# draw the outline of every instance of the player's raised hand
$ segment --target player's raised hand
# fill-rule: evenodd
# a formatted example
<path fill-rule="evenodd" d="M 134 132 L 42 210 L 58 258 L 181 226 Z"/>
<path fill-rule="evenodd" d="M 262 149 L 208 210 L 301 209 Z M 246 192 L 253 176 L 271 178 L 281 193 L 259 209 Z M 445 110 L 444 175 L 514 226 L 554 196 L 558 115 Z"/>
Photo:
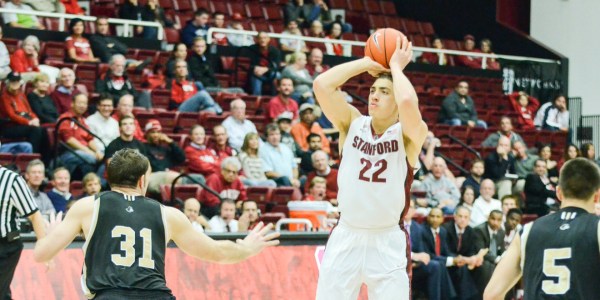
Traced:
<path fill-rule="evenodd" d="M 280 232 L 270 232 L 273 228 L 272 222 L 265 226 L 262 222 L 259 222 L 254 229 L 251 230 L 247 236 L 242 240 L 238 238 L 237 243 L 247 247 L 251 254 L 250 256 L 253 256 L 259 253 L 265 248 L 271 246 L 275 246 L 279 244 L 279 240 L 276 239 L 280 236 Z"/>
<path fill-rule="evenodd" d="M 390 59 L 389 65 L 392 67 L 397 66 L 402 70 L 411 62 L 413 54 L 412 46 L 412 42 L 409 42 L 405 35 L 403 38 L 397 38 L 396 45 L 396 49 Z"/>
<path fill-rule="evenodd" d="M 51 213 L 49 216 L 49 222 L 46 222 L 46 235 L 50 233 L 52 231 L 62 222 L 63 216 L 63 212 L 58 212 L 60 213 Z"/>
<path fill-rule="evenodd" d="M 391 70 L 385 68 L 384 66 L 367 56 L 366 56 L 362 58 L 362 59 L 366 65 L 366 70 L 370 75 L 374 77 L 378 77 L 381 73 L 389 73 L 390 71 Z"/>

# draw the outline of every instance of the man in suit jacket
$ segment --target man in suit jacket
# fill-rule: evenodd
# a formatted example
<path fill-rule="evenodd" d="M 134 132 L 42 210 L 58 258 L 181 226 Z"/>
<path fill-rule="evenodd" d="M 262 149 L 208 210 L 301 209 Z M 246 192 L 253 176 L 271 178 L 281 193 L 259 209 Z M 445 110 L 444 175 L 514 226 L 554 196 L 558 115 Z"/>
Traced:
<path fill-rule="evenodd" d="M 493 210 L 488 217 L 488 221 L 480 225 L 475 228 L 475 238 L 474 240 L 476 252 L 486 248 L 489 249 L 488 253 L 484 256 L 484 260 L 481 266 L 473 270 L 473 275 L 478 289 L 482 294 L 490 279 L 494 271 L 496 265 L 500 260 L 502 254 L 505 250 L 504 240 L 505 232 L 501 229 L 503 215 L 501 210 Z"/>
<path fill-rule="evenodd" d="M 442 225 L 448 233 L 447 237 L 447 241 L 450 251 L 457 254 L 466 257 L 474 256 L 477 252 L 475 249 L 474 240 L 474 232 L 473 228 L 469 226 L 469 222 L 471 213 L 468 207 L 462 206 L 458 206 L 455 211 L 453 220 L 447 222 Z"/>
<path fill-rule="evenodd" d="M 437 261 L 448 268 L 450 272 L 458 294 L 458 299 L 470 299 L 477 293 L 476 288 L 469 279 L 469 272 L 467 268 L 468 260 L 464 257 L 451 252 L 447 243 L 448 234 L 445 228 L 440 226 L 443 222 L 443 213 L 441 209 L 437 208 L 432 208 L 427 218 L 427 223 L 424 227 L 422 238 L 423 251 L 429 254 L 433 260 Z"/>
<path fill-rule="evenodd" d="M 554 186 L 550 181 L 547 175 L 546 161 L 539 159 L 535 161 L 534 170 L 534 174 L 530 174 L 526 178 L 524 190 L 526 198 L 526 202 L 525 213 L 537 214 L 539 216 L 545 216 L 548 212 L 548 207 L 547 202 L 548 198 L 553 199 L 555 202 L 557 198 Z"/>
<path fill-rule="evenodd" d="M 411 242 L 411 256 L 413 264 L 412 275 L 413 288 L 426 292 L 427 298 L 431 300 L 442 299 L 452 299 L 456 294 L 445 265 L 436 260 L 432 260 L 430 255 L 424 252 L 422 242 L 422 237 L 424 230 L 423 226 L 412 220 L 415 212 L 415 205 L 413 200 L 409 209 L 404 218 L 404 226 L 408 229 Z"/>

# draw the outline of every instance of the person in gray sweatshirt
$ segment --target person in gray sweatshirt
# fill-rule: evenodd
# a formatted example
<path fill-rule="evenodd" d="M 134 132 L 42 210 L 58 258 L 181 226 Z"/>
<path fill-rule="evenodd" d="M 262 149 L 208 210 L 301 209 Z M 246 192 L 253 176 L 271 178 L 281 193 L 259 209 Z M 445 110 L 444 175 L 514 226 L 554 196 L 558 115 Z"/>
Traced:
<path fill-rule="evenodd" d="M 444 173 L 447 167 L 445 162 L 441 157 L 436 157 L 433 164 L 431 174 L 425 178 L 422 186 L 427 195 L 428 203 L 430 207 L 434 207 L 441 208 L 445 215 L 453 214 L 454 210 L 460 199 L 460 193 L 455 183 L 450 179 L 444 175 Z"/>

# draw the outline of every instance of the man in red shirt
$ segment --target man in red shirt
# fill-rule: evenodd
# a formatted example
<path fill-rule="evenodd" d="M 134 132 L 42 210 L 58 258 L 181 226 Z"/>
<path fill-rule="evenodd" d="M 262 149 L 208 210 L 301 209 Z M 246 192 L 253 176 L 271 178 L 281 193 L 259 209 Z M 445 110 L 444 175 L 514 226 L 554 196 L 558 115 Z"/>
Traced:
<path fill-rule="evenodd" d="M 175 78 L 170 81 L 167 85 L 167 89 L 171 89 L 171 100 L 169 104 L 169 110 L 177 109 L 182 112 L 193 112 L 206 111 L 218 114 L 222 114 L 222 108 L 214 100 L 206 90 L 200 90 L 195 82 L 189 80 L 189 75 L 187 63 L 185 60 L 179 59 L 175 62 Z"/>
<path fill-rule="evenodd" d="M 133 95 L 127 94 L 122 96 L 119 100 L 116 111 L 114 112 L 112 116 L 115 120 L 119 121 L 124 116 L 130 116 L 134 118 L 135 131 L 134 132 L 134 138 L 142 142 L 146 141 L 144 133 L 138 121 L 133 114 L 134 100 Z"/>
<path fill-rule="evenodd" d="M 329 66 L 328 65 L 324 65 L 322 64 L 323 58 L 323 52 L 321 49 L 317 48 L 313 48 L 310 53 L 308 60 L 308 65 L 307 63 L 306 68 L 311 76 L 314 78 L 320 74 L 328 70 Z"/>
<path fill-rule="evenodd" d="M 317 176 L 325 178 L 327 183 L 326 196 L 325 198 L 329 200 L 332 204 L 337 205 L 337 199 L 338 187 L 337 180 L 338 170 L 334 169 L 329 166 L 329 159 L 328 154 L 321 150 L 313 152 L 312 156 L 313 166 L 315 170 L 307 175 L 307 178 L 305 187 L 305 191 L 309 190 L 312 179 Z"/>
<path fill-rule="evenodd" d="M 480 69 L 481 67 L 482 59 L 479 57 L 467 56 L 461 55 L 456 57 L 456 62 L 458 66 L 463 66 L 476 69 Z M 466 35 L 464 38 L 464 51 L 469 52 L 476 52 L 475 47 L 475 38 L 471 35 Z"/>
<path fill-rule="evenodd" d="M 247 199 L 246 190 L 238 175 L 242 165 L 236 157 L 228 157 L 222 161 L 220 173 L 216 173 L 210 176 L 206 180 L 206 185 L 219 194 L 222 199 L 231 199 L 235 201 L 239 200 L 243 201 Z M 221 202 L 219 198 L 206 190 L 202 190 L 200 197 L 200 201 L 202 204 L 201 213 L 209 219 L 218 213 L 218 208 Z"/>
<path fill-rule="evenodd" d="M 74 179 L 79 180 L 88 173 L 97 171 L 98 163 L 102 160 L 104 156 L 95 143 L 94 138 L 89 132 L 84 115 L 87 111 L 88 107 L 88 97 L 84 94 L 79 94 L 74 96 L 72 101 L 71 110 L 59 116 L 59 121 L 66 118 L 71 120 L 62 122 L 58 130 L 60 141 L 66 143 L 68 147 L 59 158 L 65 165 Z M 100 171 L 99 176 L 103 175 L 103 170 Z"/>
<path fill-rule="evenodd" d="M 62 68 L 59 73 L 58 85 L 50 95 L 50 96 L 54 102 L 59 114 L 67 113 L 71 108 L 72 100 L 74 95 L 78 94 L 83 93 L 75 84 L 75 75 L 74 71 L 68 68 Z"/>
<path fill-rule="evenodd" d="M 191 130 L 189 135 L 191 142 L 184 150 L 186 156 L 188 169 L 192 172 L 199 173 L 206 177 L 218 172 L 220 169 L 220 165 L 221 161 L 215 150 L 206 146 L 206 136 L 204 128 L 200 125 L 194 125 Z"/>
<path fill-rule="evenodd" d="M 294 88 L 292 78 L 284 77 L 279 80 L 279 87 L 278 85 L 279 94 L 271 99 L 268 103 L 267 108 L 267 115 L 269 122 L 274 121 L 278 116 L 287 111 L 293 113 L 293 121 L 298 120 L 298 105 L 291 97 L 292 93 L 294 92 Z"/>
<path fill-rule="evenodd" d="M 215 125 L 213 129 L 214 142 L 213 142 L 208 146 L 215 151 L 220 160 L 222 160 L 228 157 L 237 155 L 237 151 L 236 151 L 228 145 L 228 136 L 226 128 L 221 125 Z"/>
<path fill-rule="evenodd" d="M 32 144 L 33 152 L 42 154 L 42 158 L 46 164 L 49 163 L 51 151 L 47 132 L 45 128 L 40 127 L 40 120 L 32 110 L 21 88 L 22 83 L 20 73 L 12 72 L 7 75 L 7 83 L 0 100 L 0 136 L 9 139 L 20 139 L 24 138 Z"/>

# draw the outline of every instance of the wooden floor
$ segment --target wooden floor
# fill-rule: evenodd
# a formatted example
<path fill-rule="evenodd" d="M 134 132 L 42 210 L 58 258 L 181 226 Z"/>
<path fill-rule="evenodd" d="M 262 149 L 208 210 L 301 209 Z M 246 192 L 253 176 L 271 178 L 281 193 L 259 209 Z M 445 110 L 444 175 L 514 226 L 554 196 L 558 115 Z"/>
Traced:
<path fill-rule="evenodd" d="M 182 253 L 178 248 L 167 248 L 166 265 L 167 285 L 178 299 L 212 299 L 235 300 L 314 299 L 318 274 L 315 258 L 315 246 L 282 246 L 268 249 L 263 253 L 243 263 L 234 265 L 220 265 L 198 261 Z M 48 272 L 44 265 L 34 262 L 32 249 L 24 249 L 11 286 L 14 299 L 51 299 L 84 299 L 80 283 L 83 256 L 81 249 L 66 249 L 55 260 L 56 267 Z M 367 299 L 364 288 L 359 299 Z"/>

